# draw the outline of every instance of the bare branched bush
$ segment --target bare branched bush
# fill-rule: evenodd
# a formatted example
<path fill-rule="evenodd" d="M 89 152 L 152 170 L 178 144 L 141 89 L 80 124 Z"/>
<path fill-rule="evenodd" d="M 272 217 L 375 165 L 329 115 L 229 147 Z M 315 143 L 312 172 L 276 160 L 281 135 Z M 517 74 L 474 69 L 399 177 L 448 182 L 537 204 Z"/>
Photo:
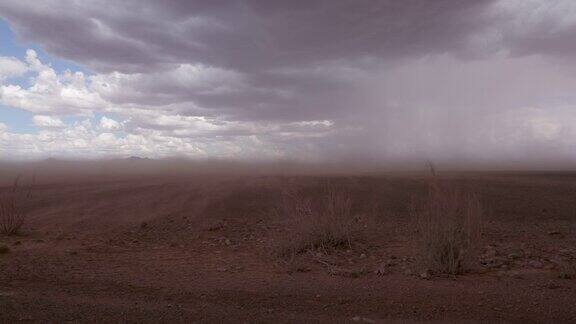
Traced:
<path fill-rule="evenodd" d="M 418 224 L 420 260 L 427 269 L 440 273 L 449 274 L 459 274 L 468 271 L 478 254 L 481 231 L 482 206 L 476 193 L 467 192 L 448 184 L 443 184 L 437 181 L 433 181 L 429 188 L 427 200 L 422 207 L 414 210 Z"/>
<path fill-rule="evenodd" d="M 34 180 L 29 186 L 24 187 L 20 185 L 21 176 L 19 174 L 16 178 L 12 186 L 0 192 L 0 233 L 10 235 L 17 234 L 24 224 L 26 216 L 26 204 L 30 197 Z"/>
<path fill-rule="evenodd" d="M 326 251 L 332 249 L 341 247 L 350 248 L 354 241 L 363 235 L 363 224 L 360 217 L 355 216 L 352 211 L 352 200 L 349 192 L 327 184 L 322 189 L 318 196 L 307 194 L 303 190 L 291 189 L 285 191 L 278 209 L 283 221 L 287 226 L 289 236 L 281 242 L 277 252 L 283 256 L 288 256 L 319 249 Z"/>

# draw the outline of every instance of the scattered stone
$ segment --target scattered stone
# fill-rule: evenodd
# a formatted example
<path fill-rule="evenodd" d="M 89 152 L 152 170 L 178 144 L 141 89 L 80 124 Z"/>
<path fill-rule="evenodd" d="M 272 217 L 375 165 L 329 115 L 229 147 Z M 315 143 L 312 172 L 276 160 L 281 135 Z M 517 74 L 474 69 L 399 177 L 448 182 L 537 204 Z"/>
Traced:
<path fill-rule="evenodd" d="M 532 260 L 528 262 L 528 265 L 533 268 L 538 269 L 542 269 L 544 266 L 545 265 L 541 262 L 537 260 Z"/>
<path fill-rule="evenodd" d="M 364 275 L 368 273 L 364 268 L 360 268 L 362 269 L 334 269 L 330 271 L 332 275 L 343 276 L 341 277 L 351 278 L 356 279 L 354 278 L 359 278 Z"/>
<path fill-rule="evenodd" d="M 432 277 L 430 275 L 427 271 L 422 273 L 419 276 L 421 279 L 428 280 Z"/>
<path fill-rule="evenodd" d="M 556 289 L 561 288 L 561 286 L 553 282 L 549 282 L 546 286 L 546 288 L 551 289 Z"/>
<path fill-rule="evenodd" d="M 383 276 L 389 274 L 390 272 L 389 266 L 387 264 L 383 264 L 375 271 L 376 275 Z"/>
<path fill-rule="evenodd" d="M 312 271 L 312 269 L 308 267 L 304 266 L 301 266 L 296 268 L 296 272 L 304 273 Z"/>
<path fill-rule="evenodd" d="M 484 253 L 484 257 L 487 259 L 493 259 L 497 256 L 497 252 L 495 248 L 491 246 L 489 246 L 486 248 L 486 252 Z"/>
<path fill-rule="evenodd" d="M 376 321 L 368 318 L 364 318 L 359 316 L 354 316 L 352 319 L 352 321 L 357 322 L 374 323 L 376 323 Z"/>

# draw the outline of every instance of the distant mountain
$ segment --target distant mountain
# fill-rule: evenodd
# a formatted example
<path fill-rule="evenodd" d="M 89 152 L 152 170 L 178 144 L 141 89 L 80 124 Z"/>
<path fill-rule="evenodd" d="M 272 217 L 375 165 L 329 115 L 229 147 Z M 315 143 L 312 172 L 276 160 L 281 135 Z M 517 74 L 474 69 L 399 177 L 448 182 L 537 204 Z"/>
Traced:
<path fill-rule="evenodd" d="M 152 159 L 144 157 L 132 156 L 128 157 L 130 158 L 126 158 L 126 160 L 131 161 L 151 161 Z"/>

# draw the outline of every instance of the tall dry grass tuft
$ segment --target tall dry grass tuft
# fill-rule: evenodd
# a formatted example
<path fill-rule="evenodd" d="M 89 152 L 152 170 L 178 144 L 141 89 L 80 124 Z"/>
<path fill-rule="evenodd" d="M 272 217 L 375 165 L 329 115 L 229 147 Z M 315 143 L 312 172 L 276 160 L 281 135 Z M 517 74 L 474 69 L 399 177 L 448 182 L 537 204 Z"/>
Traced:
<path fill-rule="evenodd" d="M 19 183 L 22 176 L 18 175 L 15 180 L 12 186 L 4 191 L 0 192 L 0 233 L 10 235 L 17 234 L 24 224 L 26 216 L 26 203 L 30 197 L 34 181 L 28 186 L 22 187 Z"/>
<path fill-rule="evenodd" d="M 463 190 L 448 183 L 441 183 L 435 179 L 430 185 L 427 199 L 422 208 L 415 209 L 416 217 L 418 223 L 419 243 L 419 255 L 423 266 L 437 273 L 452 274 L 460 274 L 469 270 L 478 256 L 481 231 L 481 221 L 483 212 L 479 197 L 475 193 Z"/>
<path fill-rule="evenodd" d="M 352 202 L 351 193 L 328 184 L 321 189 L 318 195 L 306 194 L 303 190 L 291 189 L 284 192 L 278 211 L 288 230 L 288 236 L 277 247 L 277 252 L 282 256 L 293 256 L 307 251 L 319 249 L 325 251 L 339 247 L 347 248 L 351 247 L 354 241 L 362 237 L 365 228 L 360 217 L 355 217 L 352 210 Z"/>

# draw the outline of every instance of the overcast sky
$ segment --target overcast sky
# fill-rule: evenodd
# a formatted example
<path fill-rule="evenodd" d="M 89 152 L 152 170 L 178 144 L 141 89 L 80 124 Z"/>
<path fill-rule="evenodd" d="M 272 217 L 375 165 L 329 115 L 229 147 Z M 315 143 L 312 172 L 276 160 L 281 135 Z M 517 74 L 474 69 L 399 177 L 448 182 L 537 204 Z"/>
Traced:
<path fill-rule="evenodd" d="M 213 0 L 207 1 L 157 0 L 0 0 L 0 158 L 19 159 L 54 157 L 86 158 L 135 155 L 150 157 L 180 156 L 203 157 L 324 160 L 423 160 L 528 161 L 546 158 L 576 160 L 576 0 L 324 0 Z"/>

